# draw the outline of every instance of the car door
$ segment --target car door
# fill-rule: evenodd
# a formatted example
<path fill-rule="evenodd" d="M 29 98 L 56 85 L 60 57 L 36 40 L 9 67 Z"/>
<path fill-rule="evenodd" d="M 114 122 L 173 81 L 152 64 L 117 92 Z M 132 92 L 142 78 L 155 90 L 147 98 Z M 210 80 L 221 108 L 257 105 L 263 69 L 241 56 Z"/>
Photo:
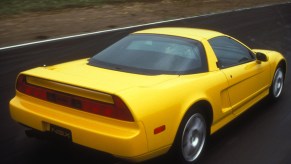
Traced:
<path fill-rule="evenodd" d="M 223 36 L 210 39 L 209 42 L 213 49 L 218 60 L 217 64 L 220 69 L 225 75 L 228 80 L 229 88 L 228 86 L 228 91 L 233 113 L 237 115 L 244 111 L 251 105 L 260 99 L 267 94 L 268 88 L 269 68 L 267 62 L 261 62 L 257 61 L 254 54 L 246 47 L 237 41 L 229 37 Z"/>

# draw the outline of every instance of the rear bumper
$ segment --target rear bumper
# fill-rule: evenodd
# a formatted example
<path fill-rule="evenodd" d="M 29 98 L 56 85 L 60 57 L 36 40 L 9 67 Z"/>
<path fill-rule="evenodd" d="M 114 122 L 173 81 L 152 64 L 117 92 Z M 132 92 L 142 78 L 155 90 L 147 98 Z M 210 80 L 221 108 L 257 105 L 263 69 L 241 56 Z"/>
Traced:
<path fill-rule="evenodd" d="M 15 121 L 42 132 L 49 133 L 51 124 L 67 129 L 71 132 L 71 141 L 75 143 L 120 157 L 130 159 L 134 161 L 139 161 L 140 156 L 147 156 L 148 152 L 147 138 L 142 122 L 128 122 L 116 120 L 72 109 L 40 100 L 17 92 L 17 96 L 10 101 L 10 112 L 11 116 Z"/>

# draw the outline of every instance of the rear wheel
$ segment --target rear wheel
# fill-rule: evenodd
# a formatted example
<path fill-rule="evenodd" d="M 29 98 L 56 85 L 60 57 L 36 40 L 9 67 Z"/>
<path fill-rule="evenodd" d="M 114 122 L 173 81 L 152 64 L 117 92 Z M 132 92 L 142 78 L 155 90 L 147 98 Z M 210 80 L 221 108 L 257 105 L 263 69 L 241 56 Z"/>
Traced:
<path fill-rule="evenodd" d="M 284 83 L 284 72 L 282 68 L 282 67 L 279 66 L 276 70 L 273 78 L 272 84 L 270 88 L 270 95 L 269 95 L 271 99 L 275 100 L 279 98 L 282 92 Z"/>
<path fill-rule="evenodd" d="M 192 164 L 197 162 L 205 148 L 209 133 L 209 129 L 207 123 L 203 114 L 197 110 L 193 110 L 195 111 L 189 111 L 184 118 L 180 126 L 175 142 L 174 147 L 175 145 L 175 154 L 173 155 L 178 155 L 178 159 L 181 163 L 188 164 Z"/>

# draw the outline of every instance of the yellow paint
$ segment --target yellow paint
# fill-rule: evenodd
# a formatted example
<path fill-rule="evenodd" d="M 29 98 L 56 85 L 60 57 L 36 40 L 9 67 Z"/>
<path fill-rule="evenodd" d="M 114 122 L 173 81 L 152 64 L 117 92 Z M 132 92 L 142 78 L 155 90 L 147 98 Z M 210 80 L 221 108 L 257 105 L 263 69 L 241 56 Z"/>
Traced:
<path fill-rule="evenodd" d="M 269 58 L 268 62 L 252 62 L 220 70 L 216 65 L 217 59 L 207 40 L 224 34 L 208 30 L 184 28 L 158 28 L 135 32 L 146 34 L 159 34 L 177 36 L 198 40 L 203 44 L 207 55 L 209 72 L 189 75 L 144 75 L 128 73 L 94 67 L 87 65 L 88 59 L 84 59 L 47 67 L 41 67 L 21 72 L 30 76 L 29 83 L 57 90 L 64 92 L 113 103 L 111 95 L 119 96 L 126 103 L 134 118 L 135 122 L 129 122 L 112 119 L 54 104 L 16 92 L 16 96 L 10 101 L 10 110 L 12 118 L 16 121 L 41 131 L 47 131 L 50 123 L 71 130 L 73 142 L 112 154 L 116 156 L 135 161 L 142 161 L 166 153 L 172 145 L 181 121 L 188 110 L 199 101 L 207 101 L 212 106 L 213 120 L 210 133 L 213 134 L 268 94 L 268 90 L 271 84 L 271 80 L 278 62 L 285 59 L 279 52 L 260 50 L 253 50 L 265 53 Z M 154 134 L 154 129 L 163 125 L 167 128 L 162 133 Z"/>

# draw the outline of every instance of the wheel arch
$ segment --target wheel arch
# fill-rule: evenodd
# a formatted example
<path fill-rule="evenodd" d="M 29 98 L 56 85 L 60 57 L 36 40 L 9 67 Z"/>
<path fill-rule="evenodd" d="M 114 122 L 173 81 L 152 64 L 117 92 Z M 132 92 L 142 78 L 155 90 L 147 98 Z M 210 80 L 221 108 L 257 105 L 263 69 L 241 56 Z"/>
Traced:
<path fill-rule="evenodd" d="M 277 66 L 277 67 L 280 66 L 281 66 L 284 72 L 284 81 L 286 77 L 287 68 L 287 64 L 286 61 L 282 59 L 283 60 L 280 60 Z"/>
<path fill-rule="evenodd" d="M 189 108 L 187 112 L 190 110 L 200 110 L 198 111 L 202 113 L 200 114 L 203 114 L 206 118 L 205 117 L 208 126 L 209 126 L 210 129 L 213 121 L 213 112 L 211 104 L 206 100 L 201 100 L 195 103 Z"/>
<path fill-rule="evenodd" d="M 210 102 L 204 99 L 202 99 L 197 101 L 193 103 L 191 104 L 193 105 L 188 106 L 185 111 L 181 117 L 178 125 L 175 129 L 174 143 L 175 141 L 178 133 L 182 122 L 185 117 L 188 113 L 194 111 L 192 110 L 197 110 L 206 117 L 206 119 L 205 117 L 210 133 L 210 129 L 213 121 L 213 110 L 212 106 Z"/>
<path fill-rule="evenodd" d="M 210 134 L 210 131 L 213 119 L 213 113 L 212 106 L 210 102 L 206 100 L 197 100 L 199 101 L 195 102 L 187 108 L 186 109 L 182 117 L 181 118 L 175 134 L 174 141 L 170 149 L 169 150 L 168 155 L 171 155 L 168 157 L 172 158 L 175 156 L 177 156 L 175 152 L 177 151 L 179 136 L 180 131 L 182 130 L 181 127 L 185 118 L 186 118 L 188 114 L 190 114 L 195 111 L 198 112 L 204 116 L 205 118 L 206 123 L 208 127 L 207 131 L 207 139 Z M 176 159 L 175 157 L 174 159 Z"/>

